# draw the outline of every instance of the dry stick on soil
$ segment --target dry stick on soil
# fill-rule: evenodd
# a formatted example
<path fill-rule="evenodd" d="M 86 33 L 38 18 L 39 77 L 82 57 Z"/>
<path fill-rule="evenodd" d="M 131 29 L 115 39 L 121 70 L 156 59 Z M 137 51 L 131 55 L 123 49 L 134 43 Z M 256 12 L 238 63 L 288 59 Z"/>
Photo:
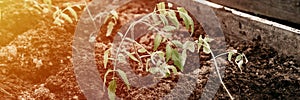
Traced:
<path fill-rule="evenodd" d="M 12 97 L 13 95 L 4 89 L 2 88 L 0 88 L 0 92 L 1 92 L 8 95 Z"/>

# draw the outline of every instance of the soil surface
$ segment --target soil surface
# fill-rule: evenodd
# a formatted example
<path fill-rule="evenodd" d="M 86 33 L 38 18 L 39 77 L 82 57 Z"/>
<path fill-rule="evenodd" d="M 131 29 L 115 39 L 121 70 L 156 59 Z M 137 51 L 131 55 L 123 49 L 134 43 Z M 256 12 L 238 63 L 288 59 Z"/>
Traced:
<path fill-rule="evenodd" d="M 17 23 L 9 23 L 9 26 L 0 29 L 1 36 L 0 67 L 0 97 L 4 99 L 69 99 L 71 100 L 86 99 L 79 87 L 76 80 L 72 63 L 72 41 L 76 24 L 67 23 L 62 26 L 53 25 L 51 18 L 47 16 L 36 21 L 22 22 L 28 24 L 36 24 L 32 26 L 17 27 Z M 223 79 L 227 87 L 235 99 L 297 99 L 300 95 L 300 69 L 296 62 L 291 59 L 294 58 L 281 55 L 272 48 L 261 43 L 259 38 L 250 43 L 244 42 L 237 42 L 234 40 L 227 40 L 227 48 L 233 48 L 245 54 L 248 58 L 249 62 L 242 68 L 243 72 L 240 71 L 237 66 L 230 63 L 227 65 Z M 208 80 L 209 74 L 214 69 L 211 66 L 210 56 L 200 52 L 199 56 L 201 65 L 190 71 L 197 74 L 192 74 L 184 73 L 167 78 L 160 79 L 158 83 L 143 88 L 135 87 L 127 89 L 119 78 L 118 85 L 117 96 L 126 99 L 157 99 L 165 96 L 178 85 L 193 83 L 196 88 L 188 89 L 182 87 L 182 90 L 190 90 L 190 95 L 186 96 L 192 100 L 201 98 L 205 86 Z M 156 0 L 143 2 L 137 0 L 117 9 L 120 17 L 119 23 L 116 27 L 121 27 L 133 19 L 138 18 L 152 11 L 154 6 L 157 2 Z M 103 68 L 102 57 L 104 51 L 109 47 L 113 40 L 113 37 L 98 36 L 97 40 L 96 51 L 96 60 L 101 78 L 107 70 Z M 228 95 L 221 85 L 214 99 L 229 99 Z M 200 25 L 196 25 L 197 34 L 205 34 Z M 10 12 L 18 12 L 25 8 L 16 8 Z M 144 36 L 144 41 L 152 39 L 148 36 Z M 55 1 L 56 4 L 60 5 L 65 1 Z M 22 5 L 22 2 L 14 2 L 15 5 Z M 194 81 L 188 79 L 191 77 L 197 79 Z M 102 28 L 101 32 L 106 32 L 105 28 Z M 12 22 L 18 20 L 11 18 Z M 35 20 L 30 17 L 27 20 Z M 22 29 L 20 32 L 14 29 Z M 136 71 L 137 74 L 144 71 Z M 170 99 L 176 99 L 169 95 Z M 132 80 L 139 80 L 131 77 Z M 5 25 L 1 21 L 1 26 Z M 181 83 L 176 83 L 180 81 L 185 81 Z M 9 16 L 5 14 L 4 18 Z M 138 70 L 137 67 L 132 69 Z M 112 69 L 112 66 L 107 67 Z M 82 11 L 76 11 L 79 13 Z M 174 93 L 178 95 L 179 93 Z"/>

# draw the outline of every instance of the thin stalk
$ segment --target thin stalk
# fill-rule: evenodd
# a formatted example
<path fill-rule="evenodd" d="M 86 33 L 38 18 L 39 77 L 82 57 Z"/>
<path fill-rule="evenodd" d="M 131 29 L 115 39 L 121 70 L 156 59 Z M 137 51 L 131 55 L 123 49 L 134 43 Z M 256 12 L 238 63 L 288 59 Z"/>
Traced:
<path fill-rule="evenodd" d="M 121 47 L 123 44 L 126 38 L 125 38 L 132 27 L 133 27 L 138 23 L 142 22 L 142 20 L 143 20 L 151 15 L 153 13 L 149 14 L 143 17 L 135 22 L 134 22 L 131 24 L 130 25 L 126 31 L 124 35 L 121 40 L 120 44 L 117 49 L 116 58 L 119 58 L 117 56 L 120 52 Z M 116 68 L 116 66 L 118 62 L 118 61 L 119 60 L 115 61 L 114 66 L 114 71 Z"/>
<path fill-rule="evenodd" d="M 219 78 L 221 83 L 228 94 L 231 99 L 232 100 L 234 99 L 229 91 L 223 81 L 219 71 L 218 65 L 216 59 L 216 58 L 213 52 L 211 50 L 211 54 L 213 58 L 215 67 L 216 68 L 217 74 Z"/>
<path fill-rule="evenodd" d="M 147 25 L 147 23 L 142 21 L 146 19 L 144 18 L 147 18 L 151 16 L 153 14 L 155 14 L 161 10 L 157 10 L 153 12 L 144 16 L 140 19 L 136 21 L 131 24 L 130 25 L 128 29 L 126 31 L 123 37 L 122 38 L 121 42 L 120 43 L 120 44 L 117 49 L 116 57 L 117 59 L 117 55 L 120 53 L 120 49 L 124 42 L 125 38 L 130 30 L 132 28 L 138 23 L 143 23 Z M 117 69 L 115 68 L 118 62 L 117 60 L 114 64 L 114 70 Z M 179 12 L 175 10 L 173 10 L 176 12 Z M 165 9 L 168 10 L 172 10 L 170 9 Z M 157 28 L 156 30 L 158 30 Z"/>
<path fill-rule="evenodd" d="M 91 12 L 90 12 L 88 4 L 86 0 L 84 0 L 86 8 L 87 11 L 90 18 L 93 22 L 94 29 L 97 31 L 97 29 L 98 29 L 94 19 L 92 16 Z"/>
<path fill-rule="evenodd" d="M 228 52 L 227 52 L 220 54 L 215 57 L 217 58 L 224 55 L 228 54 Z"/>

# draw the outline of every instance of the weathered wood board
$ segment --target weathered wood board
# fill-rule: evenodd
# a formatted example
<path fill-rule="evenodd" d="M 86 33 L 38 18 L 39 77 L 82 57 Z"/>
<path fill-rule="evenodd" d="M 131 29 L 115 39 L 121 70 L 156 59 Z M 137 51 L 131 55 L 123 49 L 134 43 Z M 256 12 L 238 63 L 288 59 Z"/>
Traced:
<path fill-rule="evenodd" d="M 221 23 L 222 23 L 221 26 L 225 35 L 227 39 L 233 40 L 256 43 L 254 42 L 260 42 L 269 46 L 275 49 L 279 53 L 288 56 L 293 56 L 298 62 L 299 64 L 300 60 L 300 34 L 270 25 L 260 22 L 249 19 L 244 17 L 238 16 L 230 12 L 218 9 L 214 9 L 215 12 Z"/>
<path fill-rule="evenodd" d="M 239 42 L 254 44 L 263 44 L 274 49 L 280 54 L 284 56 L 290 56 L 297 60 L 297 63 L 300 64 L 300 30 L 299 30 L 285 26 L 281 24 L 273 22 L 274 23 L 266 23 L 268 22 L 272 22 L 265 19 L 262 19 L 258 17 L 249 15 L 248 17 L 241 15 L 237 13 L 238 11 L 227 9 L 223 9 L 223 7 L 214 7 L 211 5 L 206 1 L 199 0 L 194 2 L 188 2 L 177 0 L 179 2 L 186 5 L 188 10 L 196 10 L 203 9 L 203 7 L 208 6 L 212 8 L 220 24 L 222 30 L 226 39 Z M 256 20 L 256 19 L 260 19 L 261 20 Z M 202 15 L 205 16 L 207 15 Z"/>
<path fill-rule="evenodd" d="M 295 23 L 300 24 L 300 0 L 209 0 L 209 1 L 226 6 L 237 9 L 243 11 L 250 12 L 274 18 L 284 20 L 286 21 Z"/>
<path fill-rule="evenodd" d="M 255 43 L 256 42 L 260 42 L 269 46 L 275 49 L 279 53 L 284 55 L 296 57 L 294 59 L 300 61 L 300 34 L 289 31 L 269 25 L 255 21 L 245 18 L 237 16 L 231 13 L 220 10 L 215 9 L 215 11 L 219 19 L 222 23 L 222 28 L 224 33 L 226 37 L 232 40 L 242 41 Z"/>

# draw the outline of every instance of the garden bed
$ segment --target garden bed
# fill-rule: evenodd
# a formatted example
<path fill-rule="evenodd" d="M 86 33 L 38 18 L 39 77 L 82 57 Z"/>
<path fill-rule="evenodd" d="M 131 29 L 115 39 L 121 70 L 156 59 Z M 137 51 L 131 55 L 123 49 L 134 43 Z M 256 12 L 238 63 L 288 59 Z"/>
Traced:
<path fill-rule="evenodd" d="M 96 98 L 107 98 L 106 91 L 102 91 L 101 84 L 93 84 L 98 81 L 92 80 L 96 72 L 102 79 L 107 69 L 103 69 L 103 52 L 108 49 L 113 42 L 113 36 L 108 39 L 99 32 L 93 34 L 99 34 L 94 45 L 93 43 L 82 45 L 78 49 L 74 44 L 73 38 L 78 37 L 83 40 L 90 40 L 90 31 L 83 31 L 94 27 L 86 26 L 76 31 L 83 34 L 73 34 L 75 30 L 75 24 L 66 24 L 62 27 L 52 24 L 51 21 L 40 21 L 41 26 L 29 29 L 25 32 L 18 35 L 11 41 L 7 44 L 1 47 L 0 59 L 0 77 L 1 75 L 0 87 L 6 91 L 0 91 L 0 96 L 7 99 L 19 99 L 23 98 L 28 99 L 32 98 L 39 99 L 79 99 Z M 299 34 L 276 27 L 235 15 L 225 10 L 212 8 L 213 10 L 221 24 L 220 24 L 225 36 L 226 44 L 225 48 L 230 49 L 234 48 L 243 53 L 248 57 L 249 62 L 242 67 L 242 73 L 237 66 L 227 62 L 223 80 L 225 84 L 235 99 L 295 99 L 300 96 L 300 83 L 299 52 L 298 48 L 300 39 Z M 163 97 L 172 97 L 168 94 L 177 86 L 188 84 L 195 87 L 191 88 L 179 87 L 179 90 L 188 90 L 187 96 L 181 96 L 191 99 L 199 99 L 207 95 L 203 95 L 205 86 L 209 80 L 209 77 L 216 77 L 210 75 L 214 70 L 210 56 L 200 52 L 199 59 L 200 65 L 187 71 L 193 74 L 189 74 L 185 73 L 160 80 L 157 84 L 150 84 L 149 87 L 134 87 L 127 89 L 120 78 L 116 95 L 120 98 L 129 99 L 157 99 Z M 120 21 L 119 28 L 131 21 L 153 11 L 155 5 L 159 1 L 152 1 L 142 2 L 138 0 L 116 9 L 119 13 Z M 229 99 L 228 95 L 220 84 L 214 99 Z M 96 89 L 101 89 L 102 94 L 98 95 L 83 92 L 83 85 L 92 86 L 91 90 Z M 125 71 L 128 75 L 133 74 L 149 75 L 144 73 L 140 73 L 136 67 L 125 67 Z M 86 11 L 82 16 L 79 24 L 86 23 L 92 24 Z M 203 30 L 202 26 L 197 21 L 197 25 L 198 34 L 207 34 Z M 82 81 L 87 81 L 92 84 L 82 84 L 80 82 L 78 74 L 87 76 Z M 193 2 L 191 8 L 199 9 L 204 5 L 199 3 Z M 91 67 L 86 61 L 94 60 L 96 70 Z M 151 40 L 151 36 L 142 36 L 141 41 Z M 78 52 L 85 52 L 85 55 L 81 55 L 77 58 L 73 56 Z M 84 57 L 89 60 L 80 62 L 72 62 Z M 73 66 L 79 63 L 85 64 L 79 68 Z M 91 10 L 93 16 L 97 16 L 97 11 Z M 133 80 L 140 80 L 129 76 L 129 80 L 136 82 Z M 98 8 L 92 5 L 89 9 L 104 9 Z M 110 2 L 102 2 L 104 5 Z M 89 37 L 84 36 L 89 33 Z M 91 71 L 87 75 L 86 71 Z M 102 31 L 106 32 L 105 27 Z M 111 10 L 108 7 L 106 11 Z M 132 73 L 129 71 L 135 69 Z M 180 2 L 183 3 L 191 3 L 189 2 Z M 190 8 L 185 9 L 190 10 Z"/>

